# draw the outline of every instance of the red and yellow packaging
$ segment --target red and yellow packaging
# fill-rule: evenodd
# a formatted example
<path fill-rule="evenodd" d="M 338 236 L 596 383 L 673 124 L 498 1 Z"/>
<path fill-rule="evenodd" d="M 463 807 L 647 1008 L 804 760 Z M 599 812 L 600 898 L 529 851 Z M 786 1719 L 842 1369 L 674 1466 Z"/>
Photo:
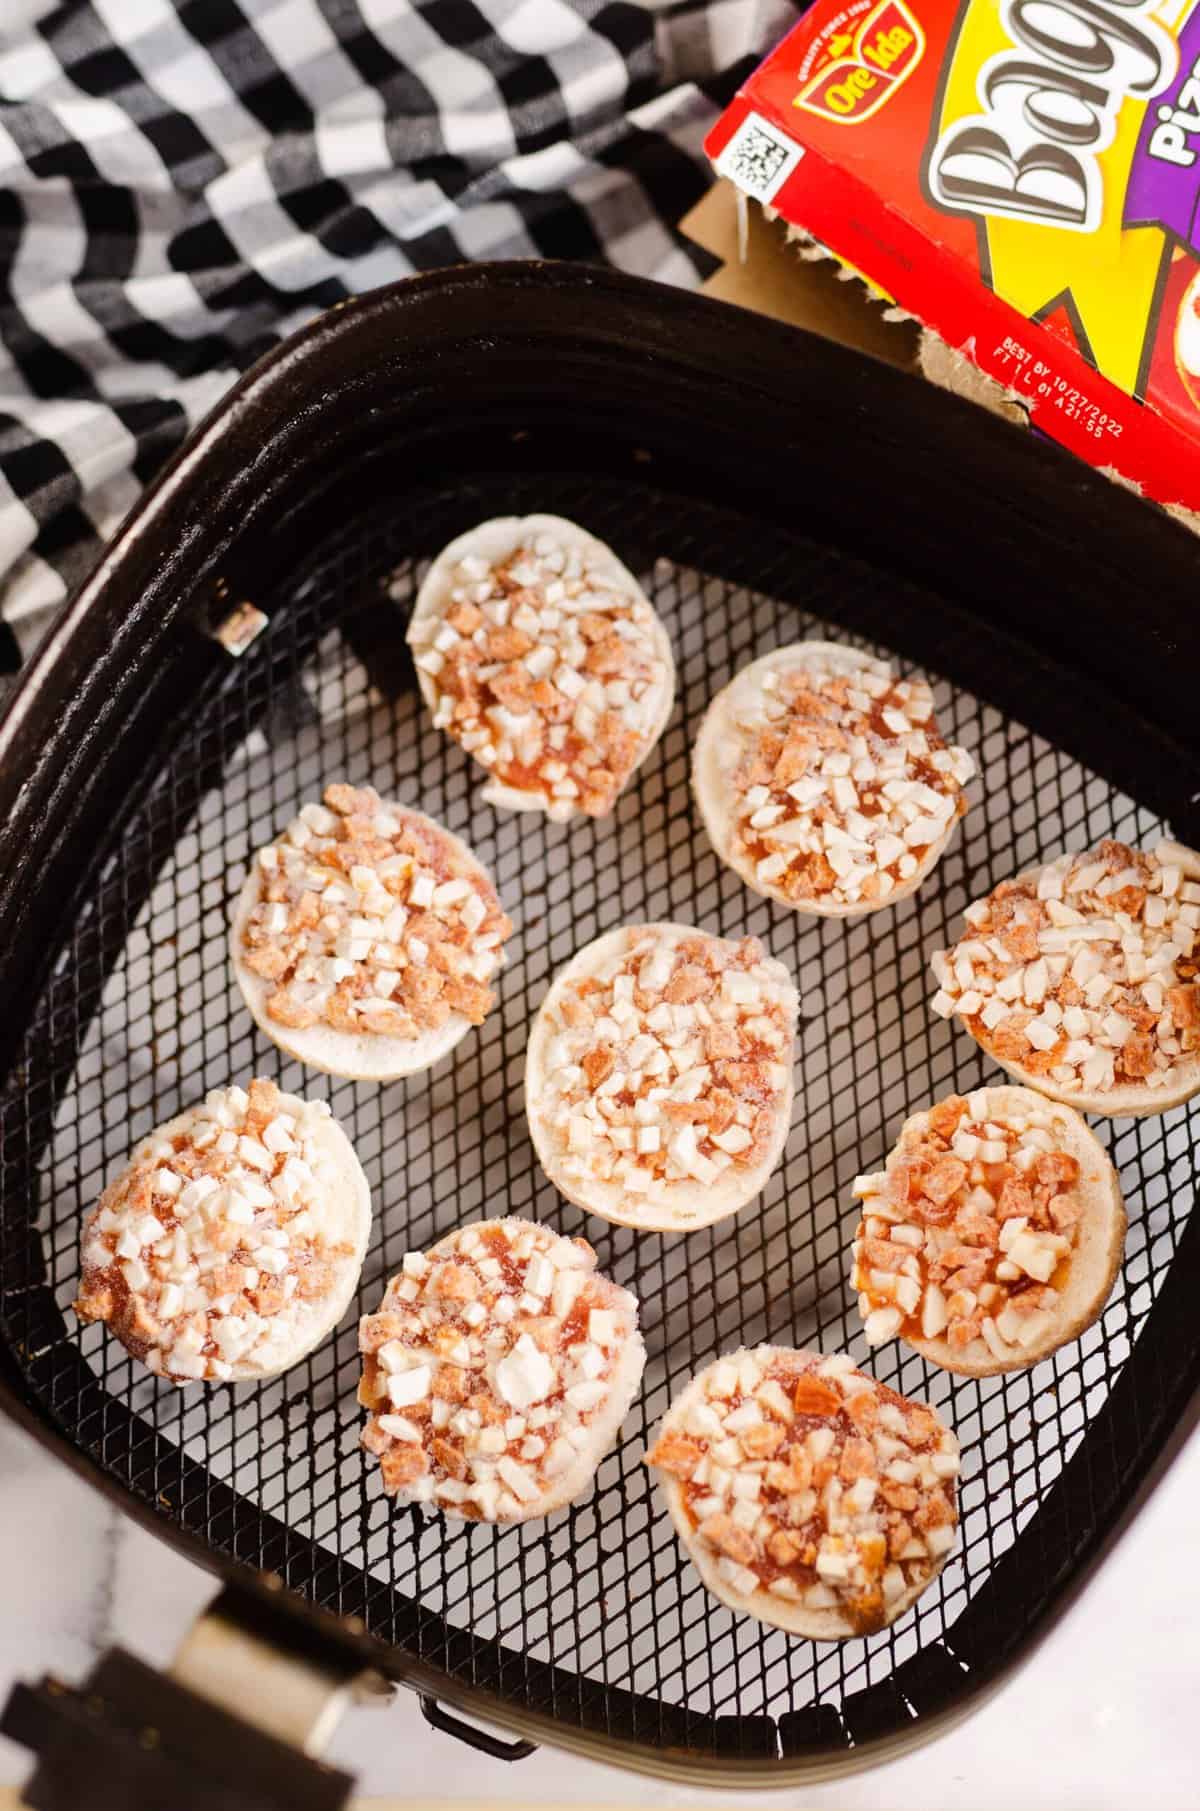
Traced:
<path fill-rule="evenodd" d="M 820 0 L 752 76 L 709 135 L 707 150 L 719 172 L 809 234 L 1020 398 L 1036 426 L 1093 464 L 1114 468 L 1161 502 L 1200 508 L 1200 0 Z"/>

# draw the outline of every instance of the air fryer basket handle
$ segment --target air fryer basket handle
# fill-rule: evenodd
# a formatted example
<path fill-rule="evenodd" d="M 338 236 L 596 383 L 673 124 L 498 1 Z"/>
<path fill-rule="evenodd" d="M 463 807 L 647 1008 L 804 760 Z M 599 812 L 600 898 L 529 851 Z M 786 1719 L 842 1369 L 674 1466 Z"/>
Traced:
<path fill-rule="evenodd" d="M 537 1751 L 537 1744 L 521 1739 L 509 1740 L 479 1728 L 452 1714 L 432 1696 L 422 1694 L 419 1699 L 423 1715 L 431 1727 L 494 1759 L 511 1762 L 526 1758 Z"/>
<path fill-rule="evenodd" d="M 318 1758 L 350 1697 L 379 1693 L 356 1659 L 300 1639 L 282 1619 L 264 1619 L 261 1606 L 227 1589 L 192 1628 L 169 1672 L 160 1672 L 118 1648 L 103 1654 L 83 1684 L 74 1688 L 49 1675 L 38 1686 L 17 1685 L 0 1715 L 0 1731 L 35 1753 L 36 1765 L 24 1789 L 24 1801 L 38 1811 L 141 1811 L 168 1804 L 172 1811 L 341 1811 L 348 1801 L 354 1779 Z"/>

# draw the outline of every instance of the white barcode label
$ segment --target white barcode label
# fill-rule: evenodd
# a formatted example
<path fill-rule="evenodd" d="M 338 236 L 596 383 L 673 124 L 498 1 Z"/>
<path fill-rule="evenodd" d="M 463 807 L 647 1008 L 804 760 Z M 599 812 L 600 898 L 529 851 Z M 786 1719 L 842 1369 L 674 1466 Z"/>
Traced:
<path fill-rule="evenodd" d="M 772 201 L 804 155 L 804 148 L 790 141 L 774 126 L 759 114 L 751 111 L 715 161 L 715 168 L 751 198 L 764 203 Z"/>

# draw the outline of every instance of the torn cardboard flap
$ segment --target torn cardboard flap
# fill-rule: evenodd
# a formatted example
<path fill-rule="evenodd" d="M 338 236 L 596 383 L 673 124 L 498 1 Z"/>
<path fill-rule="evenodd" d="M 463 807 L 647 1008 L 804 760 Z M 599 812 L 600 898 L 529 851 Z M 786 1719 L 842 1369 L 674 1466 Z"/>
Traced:
<path fill-rule="evenodd" d="M 722 260 L 722 265 L 702 286 L 703 293 L 819 334 L 915 373 L 1022 426 L 1028 421 L 1024 409 L 1000 386 L 934 334 L 911 319 L 897 320 L 884 299 L 872 294 L 858 276 L 827 253 L 811 258 L 805 248 L 813 244 L 779 215 L 763 211 L 722 178 L 680 223 L 681 229 L 694 242 Z"/>
<path fill-rule="evenodd" d="M 854 348 L 901 368 L 917 370 L 918 328 L 914 322 L 887 321 L 883 307 L 832 260 L 804 261 L 788 238 L 788 226 L 779 216 L 770 221 L 759 207 L 743 203 L 747 227 L 743 258 L 738 225 L 739 194 L 728 181 L 720 180 L 680 222 L 681 231 L 723 262 L 703 286 L 703 293 L 736 304 Z"/>

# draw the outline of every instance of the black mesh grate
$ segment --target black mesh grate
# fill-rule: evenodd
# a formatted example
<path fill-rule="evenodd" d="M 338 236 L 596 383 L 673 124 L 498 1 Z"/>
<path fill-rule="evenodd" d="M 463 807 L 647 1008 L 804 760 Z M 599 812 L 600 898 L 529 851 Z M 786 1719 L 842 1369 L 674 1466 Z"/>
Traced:
<path fill-rule="evenodd" d="M 452 1677 L 575 1727 L 752 1755 L 831 1747 L 911 1723 L 915 1708 L 887 1693 L 898 1666 L 922 1655 L 929 1677 L 967 1676 L 955 1623 L 1030 1519 L 1108 1397 L 1165 1279 L 1192 1198 L 1200 1110 L 1098 1127 L 1123 1175 L 1131 1222 L 1124 1273 L 1099 1327 L 1033 1372 L 981 1383 L 950 1379 L 894 1345 L 866 1361 L 883 1380 L 942 1406 L 965 1446 L 961 1545 L 937 1583 L 895 1630 L 835 1647 L 813 1646 L 734 1617 L 708 1596 L 682 1555 L 640 1460 L 648 1435 L 676 1389 L 719 1351 L 764 1339 L 865 1353 L 845 1276 L 853 1174 L 879 1165 L 902 1117 L 938 1093 L 980 1085 L 990 1070 L 972 1042 L 929 1014 L 927 953 L 950 939 L 966 901 L 1036 859 L 1107 836 L 1152 842 L 1163 827 L 1055 748 L 964 692 L 937 684 L 942 732 L 971 749 L 984 776 L 959 839 L 915 900 L 850 926 L 796 917 L 754 896 L 713 857 L 689 803 L 688 752 L 706 701 L 736 668 L 774 643 L 891 620 L 896 646 L 921 649 L 927 599 L 796 535 L 748 539 L 736 518 L 629 482 L 506 476 L 407 500 L 404 512 L 332 535 L 298 587 L 264 604 L 273 626 L 176 731 L 147 791 L 84 876 L 78 917 L 27 1036 L 25 1066 L 7 1090 L 2 1212 L 4 1328 L 33 1392 L 49 1414 L 136 1496 L 232 1556 L 275 1569 L 320 1605 L 361 1615 L 372 1633 Z M 388 1506 L 357 1440 L 355 1321 L 273 1385 L 179 1392 L 156 1383 L 98 1328 L 81 1333 L 66 1308 L 76 1287 L 79 1220 L 137 1138 L 213 1086 L 258 1072 L 328 1100 L 354 1142 L 372 1184 L 375 1220 L 356 1311 L 371 1311 L 404 1252 L 479 1214 L 523 1213 L 592 1239 L 604 1269 L 639 1294 L 649 1357 L 644 1390 L 590 1496 L 562 1518 L 498 1533 Z M 525 1031 L 553 973 L 583 942 L 619 922 L 664 918 L 761 936 L 801 986 L 797 1108 L 785 1159 L 761 1200 L 732 1220 L 673 1242 L 592 1221 L 559 1200 L 536 1166 L 522 1114 L 521 1079 Z M 565 829 L 478 805 L 479 769 L 429 725 L 396 651 L 424 554 L 479 516 L 537 507 L 576 516 L 615 545 L 644 577 L 676 645 L 681 697 L 668 732 L 610 821 Z M 491 870 L 518 928 L 495 1014 L 432 1074 L 382 1088 L 303 1073 L 257 1034 L 233 987 L 226 952 L 227 913 L 250 854 L 332 778 L 373 783 L 462 833 Z M 1033 1530 L 1020 1572 L 1030 1618 L 1058 1581 Z"/>

